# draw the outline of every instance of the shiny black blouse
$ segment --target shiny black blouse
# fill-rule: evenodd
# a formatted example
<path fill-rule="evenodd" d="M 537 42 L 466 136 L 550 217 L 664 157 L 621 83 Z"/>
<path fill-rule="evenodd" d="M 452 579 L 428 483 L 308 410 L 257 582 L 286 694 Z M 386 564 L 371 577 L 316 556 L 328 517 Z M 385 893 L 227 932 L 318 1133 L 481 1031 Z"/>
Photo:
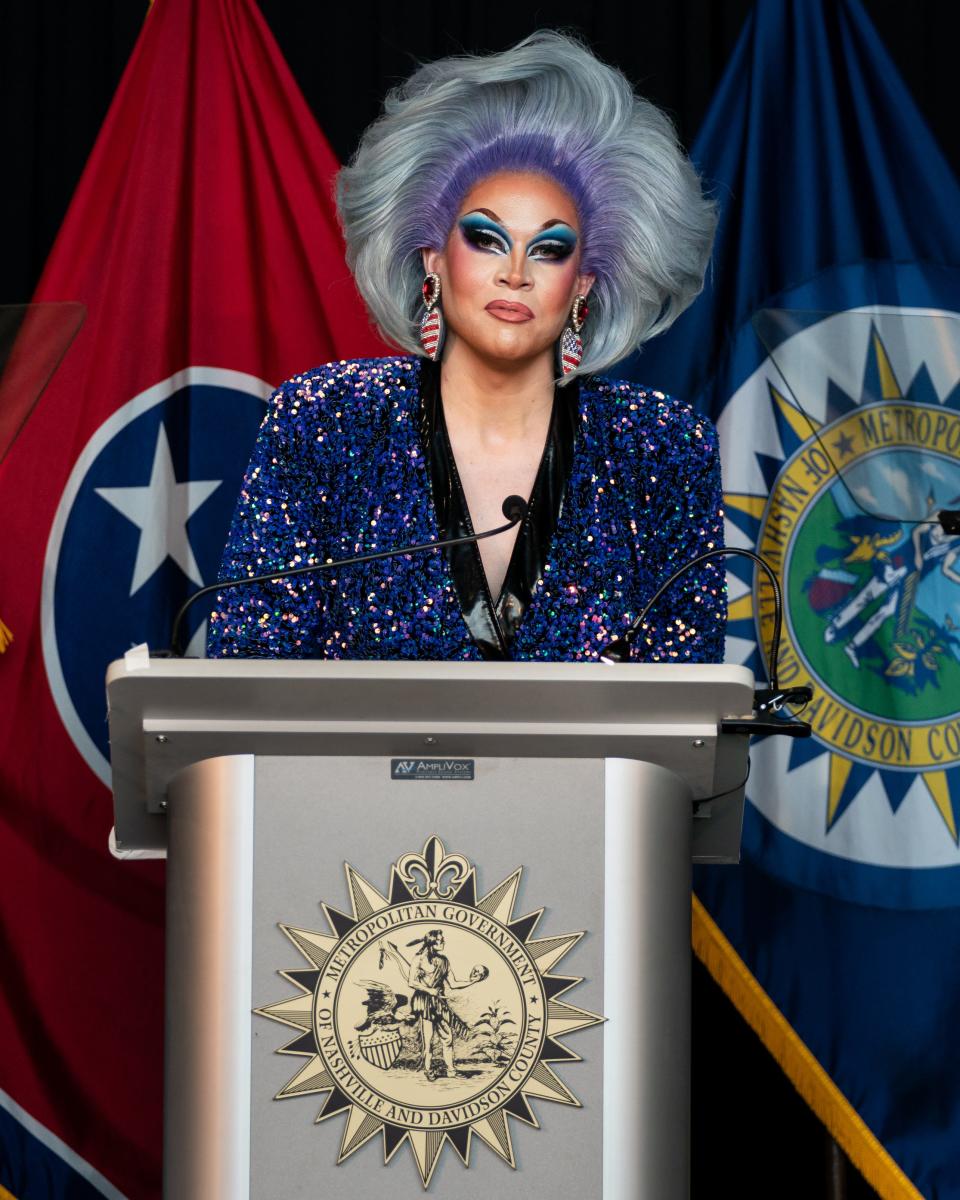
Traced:
<path fill-rule="evenodd" d="M 495 601 L 489 588 L 477 542 L 446 550 L 449 567 L 464 619 L 484 660 L 509 660 L 511 644 L 544 569 L 551 542 L 558 524 L 575 451 L 580 391 L 575 381 L 555 391 L 550 426 L 526 514 L 520 525 L 502 588 Z M 437 364 L 424 363 L 421 391 L 421 437 L 428 466 L 441 539 L 469 536 L 475 532 L 446 427 L 440 385 L 440 372 Z"/>

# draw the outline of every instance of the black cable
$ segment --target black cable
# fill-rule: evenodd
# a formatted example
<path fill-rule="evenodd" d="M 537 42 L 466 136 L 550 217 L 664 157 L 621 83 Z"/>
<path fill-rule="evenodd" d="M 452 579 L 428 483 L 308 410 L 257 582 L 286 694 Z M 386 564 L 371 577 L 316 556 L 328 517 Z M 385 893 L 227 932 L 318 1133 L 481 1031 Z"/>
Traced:
<path fill-rule="evenodd" d="M 694 800 L 694 812 L 701 805 L 709 803 L 735 793 L 745 787 L 749 779 L 751 771 L 752 761 L 748 753 L 747 762 L 747 768 L 746 773 L 741 781 L 733 787 L 713 795 Z"/>
<path fill-rule="evenodd" d="M 477 534 L 373 552 L 344 559 L 313 563 L 254 576 L 221 580 L 201 588 L 189 596 L 179 608 L 171 627 L 170 652 L 171 657 L 182 657 L 181 638 L 181 627 L 185 616 L 194 603 L 206 595 L 232 587 L 274 582 L 318 571 L 327 571 L 377 560 L 471 543 L 504 533 L 518 524 L 526 516 L 527 504 L 522 497 L 510 496 L 503 502 L 502 511 L 510 520 L 502 526 Z"/>
<path fill-rule="evenodd" d="M 779 582 L 773 570 L 765 560 L 755 552 L 736 547 L 728 547 L 706 552 L 689 561 L 676 571 L 658 588 L 622 637 L 616 639 L 608 645 L 600 656 L 602 661 L 619 662 L 630 656 L 629 652 L 646 617 L 659 598 L 686 572 L 703 562 L 723 557 L 740 555 L 752 560 L 766 572 L 774 593 L 774 624 L 772 633 L 768 669 L 770 692 L 778 692 L 778 660 L 782 626 L 782 594 Z M 628 649 L 623 653 L 624 645 Z"/>

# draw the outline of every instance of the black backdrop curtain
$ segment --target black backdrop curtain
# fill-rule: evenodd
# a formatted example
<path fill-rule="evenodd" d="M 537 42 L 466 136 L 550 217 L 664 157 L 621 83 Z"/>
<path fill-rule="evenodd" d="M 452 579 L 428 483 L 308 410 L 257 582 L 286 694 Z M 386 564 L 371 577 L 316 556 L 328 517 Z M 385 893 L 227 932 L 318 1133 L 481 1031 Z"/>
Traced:
<path fill-rule="evenodd" d="M 385 90 L 408 73 L 415 62 L 453 53 L 503 49 L 539 27 L 561 27 L 580 33 L 601 56 L 621 67 L 640 92 L 672 113 L 685 145 L 691 144 L 753 0 L 512 0 L 508 3 L 472 0 L 358 0 L 343 5 L 320 0 L 260 0 L 261 9 L 322 129 L 341 161 L 349 157 L 364 126 L 376 116 Z M 4 245 L 0 261 L 0 304 L 28 300 L 141 26 L 147 0 L 0 0 L 0 228 Z M 955 96 L 957 7 L 951 0 L 864 0 L 866 6 L 946 154 L 960 174 L 960 129 Z"/>
<path fill-rule="evenodd" d="M 349 157 L 364 126 L 376 116 L 385 90 L 408 73 L 415 62 L 455 52 L 504 49 L 538 27 L 561 27 L 580 33 L 601 56 L 621 67 L 641 92 L 673 114 L 685 145 L 692 142 L 751 4 L 751 0 L 596 0 L 493 3 L 474 0 L 363 0 L 341 5 L 317 0 L 260 0 L 260 7 L 318 121 L 341 161 Z M 0 141 L 3 169 L 0 191 L 0 304 L 29 299 L 147 11 L 145 0 L 0 0 Z M 851 1170 L 845 1185 L 829 1179 L 838 1166 L 822 1128 L 701 967 L 695 965 L 694 1036 L 693 1195 L 701 1198 L 722 1190 L 742 1197 L 865 1200 L 874 1194 Z M 955 97 L 956 5 L 935 0 L 865 0 L 865 5 L 951 163 L 960 174 L 960 130 Z"/>

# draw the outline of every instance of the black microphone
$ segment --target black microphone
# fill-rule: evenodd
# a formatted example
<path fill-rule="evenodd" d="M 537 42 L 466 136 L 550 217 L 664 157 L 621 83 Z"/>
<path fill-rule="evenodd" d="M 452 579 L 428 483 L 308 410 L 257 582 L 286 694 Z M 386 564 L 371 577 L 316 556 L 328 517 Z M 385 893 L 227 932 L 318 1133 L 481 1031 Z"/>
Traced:
<path fill-rule="evenodd" d="M 528 508 L 528 503 L 520 495 L 510 495 L 504 501 L 502 507 L 503 515 L 513 524 L 519 523 L 526 515 Z"/>
<path fill-rule="evenodd" d="M 228 588 L 276 581 L 318 571 L 327 571 L 387 558 L 468 544 L 506 532 L 523 520 L 528 510 L 528 503 L 520 495 L 510 495 L 503 502 L 502 511 L 508 522 L 499 527 L 476 534 L 388 549 L 333 561 L 319 562 L 260 575 L 222 580 L 199 589 L 187 598 L 176 614 L 171 631 L 169 656 L 183 657 L 181 630 L 184 618 L 193 604 L 206 595 Z"/>

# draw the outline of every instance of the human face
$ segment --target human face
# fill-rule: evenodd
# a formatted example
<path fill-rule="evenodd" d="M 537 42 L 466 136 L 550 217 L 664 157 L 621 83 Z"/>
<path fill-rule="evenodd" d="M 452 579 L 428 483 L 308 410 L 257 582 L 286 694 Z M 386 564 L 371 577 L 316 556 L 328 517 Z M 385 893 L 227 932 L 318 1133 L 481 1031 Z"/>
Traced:
<path fill-rule="evenodd" d="M 549 178 L 532 172 L 502 172 L 479 182 L 465 197 L 443 252 L 424 252 L 425 268 L 440 275 L 442 287 L 441 302 L 447 330 L 445 358 L 460 340 L 479 357 L 504 364 L 525 364 L 541 356 L 553 360 L 556 343 L 569 316 L 574 296 L 588 293 L 594 278 L 581 272 L 581 226 L 574 203 L 565 190 Z"/>

